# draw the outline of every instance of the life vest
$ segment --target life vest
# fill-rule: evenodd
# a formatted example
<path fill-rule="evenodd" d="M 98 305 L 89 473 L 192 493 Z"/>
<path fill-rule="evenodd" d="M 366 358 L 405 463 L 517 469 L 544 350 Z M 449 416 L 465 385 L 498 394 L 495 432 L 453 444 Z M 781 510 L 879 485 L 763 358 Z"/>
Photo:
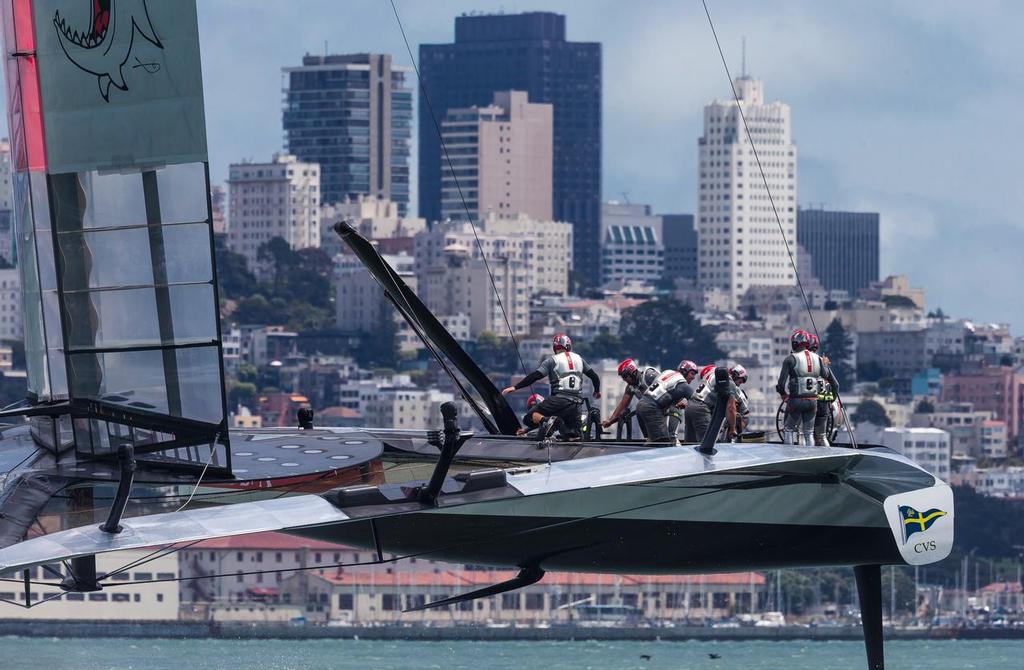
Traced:
<path fill-rule="evenodd" d="M 820 357 L 815 353 L 808 350 L 803 350 L 791 353 L 794 363 L 794 371 L 796 378 L 790 380 L 790 386 L 791 396 L 799 398 L 817 397 L 821 391 L 823 382 L 822 371 L 822 363 Z"/>
<path fill-rule="evenodd" d="M 694 395 L 694 398 L 706 403 L 711 396 L 714 390 L 715 380 L 715 366 L 709 366 L 704 369 L 705 371 L 701 378 L 701 383 Z"/>
<path fill-rule="evenodd" d="M 554 366 L 549 373 L 549 381 L 552 394 L 560 393 L 564 394 L 581 395 L 583 388 L 583 359 L 576 353 L 564 351 L 553 354 Z"/>
<path fill-rule="evenodd" d="M 640 397 L 644 395 L 649 387 L 657 378 L 661 373 L 658 369 L 651 367 L 646 367 L 640 374 L 638 383 L 634 385 L 630 385 L 628 389 L 633 397 Z"/>
<path fill-rule="evenodd" d="M 686 383 L 685 377 L 679 372 L 675 370 L 669 370 L 661 373 L 647 390 L 646 395 L 657 401 L 659 401 L 679 385 Z"/>

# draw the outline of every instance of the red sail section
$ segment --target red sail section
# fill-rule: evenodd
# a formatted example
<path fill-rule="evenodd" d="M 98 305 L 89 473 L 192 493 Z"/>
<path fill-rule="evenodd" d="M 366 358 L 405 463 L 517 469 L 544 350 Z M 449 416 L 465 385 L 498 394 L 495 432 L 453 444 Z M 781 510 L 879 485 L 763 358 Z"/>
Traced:
<path fill-rule="evenodd" d="M 32 12 L 32 0 L 3 0 L 2 5 L 5 53 L 7 57 L 6 68 L 7 95 L 13 168 L 17 171 L 41 171 L 46 169 L 46 160 L 37 64 L 35 53 L 35 39 Z"/>

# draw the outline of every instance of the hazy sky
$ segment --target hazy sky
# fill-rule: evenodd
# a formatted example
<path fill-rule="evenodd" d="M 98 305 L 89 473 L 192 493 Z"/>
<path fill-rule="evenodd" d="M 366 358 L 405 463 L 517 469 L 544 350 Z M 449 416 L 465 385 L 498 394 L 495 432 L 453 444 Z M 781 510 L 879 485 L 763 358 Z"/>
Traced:
<path fill-rule="evenodd" d="M 903 273 L 927 290 L 928 307 L 979 320 L 1011 322 L 1018 333 L 1024 331 L 1024 310 L 1017 292 L 1024 289 L 1024 195 L 1016 162 L 1024 156 L 1020 122 L 1024 105 L 1024 49 L 1020 47 L 1019 28 L 1024 22 L 1024 2 L 856 2 L 707 0 L 732 70 L 739 72 L 741 36 L 747 36 L 747 71 L 764 80 L 767 99 L 789 102 L 799 151 L 799 201 L 840 209 L 879 211 L 882 223 L 882 273 Z M 650 1 L 546 0 L 542 3 L 438 0 L 396 0 L 415 53 L 420 42 L 452 42 L 456 14 L 476 10 L 516 12 L 543 9 L 567 14 L 568 39 L 602 42 L 604 67 L 604 197 L 651 203 L 658 212 L 693 212 L 696 187 L 696 161 L 702 106 L 712 98 L 729 96 L 729 87 L 699 0 Z M 224 179 L 227 163 L 244 158 L 263 160 L 282 147 L 280 67 L 298 63 L 305 52 L 390 51 L 398 64 L 410 64 L 388 0 L 198 0 L 213 178 Z"/>

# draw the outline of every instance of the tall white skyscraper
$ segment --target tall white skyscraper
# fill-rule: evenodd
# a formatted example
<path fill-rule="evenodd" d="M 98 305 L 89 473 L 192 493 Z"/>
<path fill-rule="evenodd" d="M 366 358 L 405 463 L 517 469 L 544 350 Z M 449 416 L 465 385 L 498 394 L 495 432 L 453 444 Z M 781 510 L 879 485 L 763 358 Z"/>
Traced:
<path fill-rule="evenodd" d="M 731 97 L 726 100 L 715 100 L 704 107 L 704 134 L 699 140 L 699 184 L 696 226 L 698 233 L 698 287 L 725 289 L 734 309 L 748 288 L 760 285 L 796 285 L 796 277 L 752 148 L 735 102 Z M 796 250 L 797 154 L 791 135 L 789 106 L 781 102 L 764 103 L 763 82 L 745 75 L 735 79 L 735 86 L 787 240 L 795 258 Z"/>

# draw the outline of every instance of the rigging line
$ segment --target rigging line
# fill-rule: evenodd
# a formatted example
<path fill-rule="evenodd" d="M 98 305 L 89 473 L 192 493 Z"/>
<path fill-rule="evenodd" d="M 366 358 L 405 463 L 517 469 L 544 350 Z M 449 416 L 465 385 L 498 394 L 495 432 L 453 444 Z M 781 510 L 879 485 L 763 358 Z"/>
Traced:
<path fill-rule="evenodd" d="M 754 141 L 743 110 L 734 81 L 732 77 L 712 19 L 707 4 L 707 0 L 702 0 L 702 4 L 733 94 L 739 116 L 756 162 L 763 182 L 796 279 L 800 294 L 816 337 L 821 338 L 806 292 L 803 285 L 789 240 L 786 236 L 776 204 L 770 188 Z M 853 426 L 850 421 L 844 406 L 839 397 L 838 388 L 835 393 L 845 420 L 853 448 L 858 448 Z"/>
<path fill-rule="evenodd" d="M 471 228 L 485 268 L 488 274 L 496 299 L 512 341 L 524 375 L 528 374 L 516 337 L 496 285 L 496 283 L 477 231 L 474 220 L 470 212 L 461 184 L 455 172 L 454 165 L 442 136 L 441 127 L 435 114 L 421 76 L 418 64 L 414 56 L 396 5 L 395 0 L 389 0 L 409 56 L 428 112 L 432 120 L 446 162 L 450 171 Z"/>
<path fill-rule="evenodd" d="M 202 481 L 216 453 L 215 446 L 216 442 L 216 438 L 210 445 L 210 455 L 199 476 L 195 484 L 191 493 L 186 500 L 176 511 L 179 512 L 185 509 L 192 500 Z M 218 430 L 217 436 L 221 437 L 221 432 Z"/>

